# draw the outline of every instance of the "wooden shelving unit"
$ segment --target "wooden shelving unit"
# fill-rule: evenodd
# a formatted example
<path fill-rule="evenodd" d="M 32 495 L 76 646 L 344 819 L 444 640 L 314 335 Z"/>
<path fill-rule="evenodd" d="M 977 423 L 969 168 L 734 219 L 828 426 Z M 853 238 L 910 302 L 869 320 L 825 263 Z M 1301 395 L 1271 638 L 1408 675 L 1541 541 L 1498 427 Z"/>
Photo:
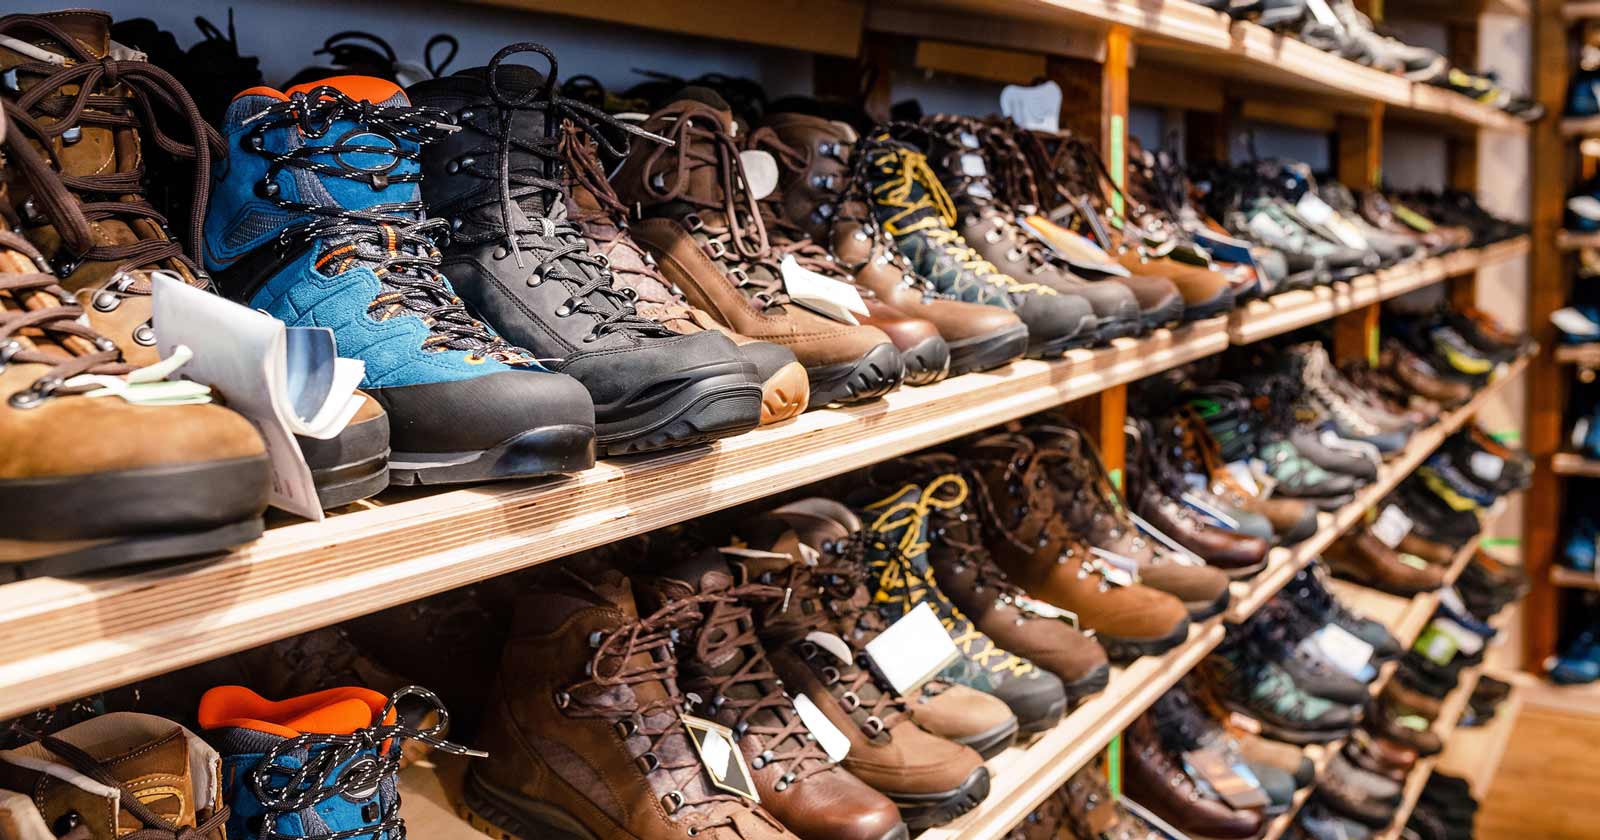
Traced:
<path fill-rule="evenodd" d="M 1557 244 L 1559 249 L 1565 251 L 1574 251 L 1585 248 L 1600 247 L 1600 233 L 1585 233 L 1563 230 L 1558 235 Z"/>
<path fill-rule="evenodd" d="M 1564 452 L 1556 454 L 1551 461 L 1552 470 L 1559 475 L 1574 477 L 1600 477 L 1600 460 L 1594 460 L 1577 453 Z"/>
<path fill-rule="evenodd" d="M 1562 345 L 1555 348 L 1554 353 L 1554 358 L 1558 363 L 1575 365 L 1587 368 L 1600 368 L 1600 342 L 1576 345 Z"/>
<path fill-rule="evenodd" d="M 1588 19 L 1600 18 L 1600 3 L 1593 0 L 1575 0 L 1571 2 L 1567 2 L 1562 5 L 1561 10 L 1563 17 L 1569 21 L 1576 21 Z"/>
<path fill-rule="evenodd" d="M 1486 724 L 1476 727 L 1458 727 L 1438 760 L 1436 767 L 1439 771 L 1467 780 L 1475 798 L 1481 799 L 1488 794 L 1495 775 L 1506 753 L 1518 717 L 1527 698 L 1528 688 L 1536 681 L 1530 674 L 1486 671 L 1486 675 L 1510 684 L 1513 690 L 1497 709 L 1494 717 Z"/>
<path fill-rule="evenodd" d="M 1388 829 L 1374 834 L 1375 840 L 1398 840 L 1404 827 L 1420 798 L 1422 791 L 1433 772 L 1445 756 L 1441 755 L 1419 760 L 1408 777 L 1404 789 L 1403 800 L 1393 823 Z M 1481 666 L 1463 670 L 1460 683 L 1444 700 L 1440 717 L 1434 722 L 1433 731 L 1448 745 L 1452 740 L 1461 714 L 1466 706 L 1482 672 Z"/>
<path fill-rule="evenodd" d="M 1556 565 L 1551 567 L 1550 574 L 1550 582 L 1555 586 L 1565 588 L 1600 591 L 1600 574 L 1593 572 L 1582 572 L 1564 566 Z"/>

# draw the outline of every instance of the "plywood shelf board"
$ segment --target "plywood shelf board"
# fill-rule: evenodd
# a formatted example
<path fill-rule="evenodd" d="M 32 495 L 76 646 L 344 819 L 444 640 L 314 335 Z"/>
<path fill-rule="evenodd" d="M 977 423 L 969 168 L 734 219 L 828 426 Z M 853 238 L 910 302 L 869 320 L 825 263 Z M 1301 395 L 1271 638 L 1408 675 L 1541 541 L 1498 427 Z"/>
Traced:
<path fill-rule="evenodd" d="M 1564 452 L 1555 454 L 1552 458 L 1552 471 L 1560 475 L 1579 477 L 1600 477 L 1600 460 L 1591 459 L 1577 453 Z"/>
<path fill-rule="evenodd" d="M 1555 360 L 1559 363 L 1576 365 L 1581 367 L 1600 368 L 1600 342 L 1571 345 L 1562 345 L 1555 348 L 1554 353 Z"/>
<path fill-rule="evenodd" d="M 1589 572 L 1578 571 L 1564 566 L 1551 566 L 1550 578 L 1553 585 L 1565 588 L 1585 589 L 1600 591 L 1600 575 L 1593 571 Z"/>
<path fill-rule="evenodd" d="M 1081 705 L 1056 726 L 1026 746 L 1012 748 L 989 762 L 992 778 L 991 793 L 978 808 L 947 825 L 920 833 L 919 840 L 999 840 L 1066 782 L 1070 776 L 1094 758 L 1117 735 L 1219 644 L 1225 632 L 1220 616 L 1193 627 L 1188 641 L 1162 656 L 1141 658 L 1125 669 L 1116 670 L 1107 689 Z"/>

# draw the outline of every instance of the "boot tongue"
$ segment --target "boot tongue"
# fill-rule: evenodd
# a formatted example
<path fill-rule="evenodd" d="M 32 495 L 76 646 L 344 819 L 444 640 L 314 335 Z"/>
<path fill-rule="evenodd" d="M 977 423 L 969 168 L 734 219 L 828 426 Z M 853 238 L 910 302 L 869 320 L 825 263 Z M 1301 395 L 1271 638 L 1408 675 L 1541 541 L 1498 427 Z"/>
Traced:
<path fill-rule="evenodd" d="M 104 58 L 109 54 L 111 42 L 110 29 L 112 18 L 108 13 L 96 10 L 74 9 L 50 14 L 43 16 L 63 30 L 96 58 Z"/>
<path fill-rule="evenodd" d="M 478 123 L 498 133 L 501 129 L 501 107 L 491 92 L 491 86 L 497 87 L 503 98 L 513 102 L 537 102 L 546 82 L 544 75 L 530 66 L 516 64 L 501 64 L 491 73 L 487 66 L 464 69 L 445 80 L 446 86 L 486 100 L 486 114 L 477 118 Z M 557 129 L 550 121 L 549 110 L 512 109 L 511 136 L 526 144 L 547 140 Z M 513 146 L 508 153 L 514 188 L 516 175 L 544 178 L 555 178 L 561 173 L 552 171 L 551 161 Z M 518 197 L 516 204 L 531 218 L 545 215 L 547 209 L 563 216 L 566 208 L 559 197 L 546 190 Z M 483 142 L 485 137 L 464 138 L 466 142 Z"/>

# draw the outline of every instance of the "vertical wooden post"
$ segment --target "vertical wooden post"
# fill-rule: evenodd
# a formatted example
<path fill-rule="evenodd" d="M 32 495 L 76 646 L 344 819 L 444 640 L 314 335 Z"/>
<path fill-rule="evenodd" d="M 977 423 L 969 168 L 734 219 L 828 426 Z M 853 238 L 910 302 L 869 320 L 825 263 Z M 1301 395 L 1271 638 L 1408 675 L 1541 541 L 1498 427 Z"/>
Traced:
<path fill-rule="evenodd" d="M 1452 138 L 1447 141 L 1448 177 L 1448 186 L 1453 189 L 1476 193 L 1478 185 L 1478 164 L 1479 132 L 1470 135 Z M 1477 271 L 1447 279 L 1449 295 L 1452 303 L 1458 309 L 1475 307 L 1477 298 Z"/>
<path fill-rule="evenodd" d="M 1558 119 L 1546 119 L 1532 125 L 1532 259 L 1530 269 L 1529 327 L 1543 349 L 1528 371 L 1529 403 L 1525 444 L 1537 463 L 1524 511 L 1524 563 L 1533 587 L 1523 607 L 1525 626 L 1525 668 L 1539 672 L 1545 658 L 1555 652 L 1559 629 L 1559 596 L 1548 577 L 1558 549 L 1564 482 L 1551 470 L 1551 456 L 1560 449 L 1564 436 L 1564 410 L 1572 371 L 1555 363 L 1552 353 L 1558 338 L 1549 314 L 1567 304 L 1570 267 L 1555 245 L 1561 225 L 1564 199 L 1570 176 L 1568 141 L 1560 135 Z M 1536 95 L 1552 114 L 1561 113 L 1571 59 L 1561 0 L 1538 0 L 1533 16 Z"/>
<path fill-rule="evenodd" d="M 1374 103 L 1365 115 L 1341 115 L 1336 122 L 1335 146 L 1337 151 L 1336 174 L 1341 182 L 1356 189 L 1369 189 L 1381 185 L 1382 124 L 1384 111 L 1383 103 Z M 1337 362 L 1364 360 L 1369 364 L 1376 365 L 1380 307 L 1375 303 L 1340 316 L 1334 320 L 1333 356 Z"/>

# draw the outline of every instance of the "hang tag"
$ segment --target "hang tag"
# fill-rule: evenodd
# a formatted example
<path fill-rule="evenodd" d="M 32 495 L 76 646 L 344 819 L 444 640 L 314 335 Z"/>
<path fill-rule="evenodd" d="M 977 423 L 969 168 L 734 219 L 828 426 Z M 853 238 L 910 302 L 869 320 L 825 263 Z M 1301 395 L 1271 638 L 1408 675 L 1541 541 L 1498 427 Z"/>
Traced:
<path fill-rule="evenodd" d="M 852 285 L 826 276 L 800 266 L 792 254 L 784 257 L 780 266 L 787 293 L 797 304 L 823 315 L 853 325 L 859 325 L 855 314 L 866 315 L 867 310 L 859 291 Z"/>
<path fill-rule="evenodd" d="M 1248 464 L 1236 461 L 1224 465 L 1229 474 L 1240 487 L 1253 496 L 1260 496 L 1260 489 L 1257 484 L 1255 477 Z"/>
<path fill-rule="evenodd" d="M 682 715 L 681 719 L 714 785 L 719 788 L 759 803 L 759 796 L 750 771 L 730 729 L 708 720 L 690 715 Z"/>
<path fill-rule="evenodd" d="M 1040 229 L 1040 223 L 1049 221 L 1037 216 L 1026 216 L 1016 220 L 1023 231 L 1044 244 L 1053 252 L 1066 261 L 1074 268 L 1109 276 L 1130 277 L 1131 272 L 1091 239 L 1059 225 L 1051 223 L 1052 229 L 1048 236 Z"/>
<path fill-rule="evenodd" d="M 1304 219 L 1314 225 L 1324 225 L 1336 215 L 1334 209 L 1312 191 L 1306 191 L 1300 198 L 1296 204 L 1296 210 Z"/>
<path fill-rule="evenodd" d="M 1416 523 L 1396 505 L 1389 504 L 1381 513 L 1377 520 L 1371 527 L 1372 532 L 1383 544 L 1392 549 L 1397 547 L 1412 530 Z"/>
<path fill-rule="evenodd" d="M 1503 474 L 1505 463 L 1504 459 L 1491 453 L 1481 451 L 1477 451 L 1472 453 L 1469 459 L 1469 466 L 1474 475 L 1481 480 L 1487 482 L 1494 482 L 1499 480 Z"/>
<path fill-rule="evenodd" d="M 958 659 L 962 654 L 927 602 L 922 602 L 867 644 L 866 652 L 875 670 L 889 682 L 896 692 L 904 696 L 910 696 L 925 683 Z"/>
<path fill-rule="evenodd" d="M 846 642 L 835 634 L 819 631 L 811 631 L 805 636 L 805 640 L 814 644 L 831 655 L 838 661 L 848 665 L 854 665 L 854 658 L 852 650 Z"/>
<path fill-rule="evenodd" d="M 1076 613 L 1023 594 L 1001 596 L 1003 600 L 1010 603 L 1020 610 L 1040 617 L 1064 621 L 1074 628 L 1080 628 L 1079 618 Z M 1089 634 L 1093 631 L 1084 631 Z"/>
<path fill-rule="evenodd" d="M 1358 678 L 1367 671 L 1374 653 L 1373 646 L 1337 625 L 1330 624 L 1324 626 L 1302 642 L 1302 647 L 1309 647 L 1340 670 L 1353 678 Z"/>
<path fill-rule="evenodd" d="M 1253 774 L 1244 768 L 1246 775 L 1239 772 L 1240 766 L 1235 764 L 1220 746 L 1213 744 L 1183 754 L 1183 762 L 1189 775 L 1207 786 L 1230 806 L 1236 809 L 1263 808 L 1270 804 L 1270 800 Z"/>
<path fill-rule="evenodd" d="M 1130 586 L 1139 582 L 1137 563 L 1130 559 L 1099 548 L 1090 548 L 1097 568 L 1109 583 L 1121 587 Z"/>
<path fill-rule="evenodd" d="M 773 193 L 779 182 L 779 170 L 775 158 L 768 152 L 756 149 L 750 149 L 739 153 L 746 180 L 753 198 L 758 201 L 766 198 Z"/>
<path fill-rule="evenodd" d="M 793 698 L 795 710 L 812 735 L 832 762 L 837 763 L 842 761 L 849 753 L 851 746 L 849 739 L 814 703 L 807 695 L 799 694 Z"/>
<path fill-rule="evenodd" d="M 1474 656 L 1483 650 L 1486 640 L 1453 620 L 1445 617 L 1435 617 L 1430 625 L 1440 632 L 1448 635 L 1456 645 L 1458 651 L 1468 656 Z"/>
<path fill-rule="evenodd" d="M 1450 634 L 1441 631 L 1430 624 L 1419 636 L 1413 647 L 1416 652 L 1438 665 L 1446 666 L 1454 659 L 1458 649 L 1456 641 Z"/>
<path fill-rule="evenodd" d="M 130 372 L 124 376 L 84 374 L 65 380 L 62 385 L 73 388 L 96 387 L 83 393 L 85 397 L 94 398 L 118 397 L 131 404 L 161 406 L 207 404 L 212 402 L 211 390 L 208 386 L 189 380 L 166 380 L 193 358 L 193 351 L 184 344 L 173 348 L 171 355 L 153 364 Z"/>

